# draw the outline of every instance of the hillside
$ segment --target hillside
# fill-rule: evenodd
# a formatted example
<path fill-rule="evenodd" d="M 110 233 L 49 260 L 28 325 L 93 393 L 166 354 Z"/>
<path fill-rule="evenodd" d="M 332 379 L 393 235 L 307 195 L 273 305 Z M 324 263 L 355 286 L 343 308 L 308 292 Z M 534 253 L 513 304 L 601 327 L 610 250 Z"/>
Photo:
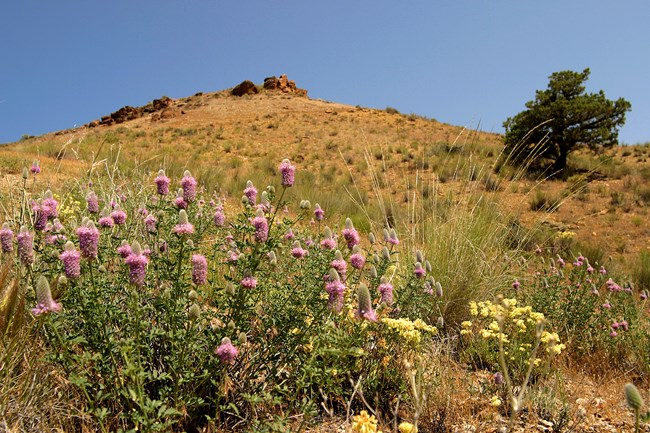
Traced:
<path fill-rule="evenodd" d="M 530 226 L 541 220 L 548 227 L 547 238 L 566 231 L 565 238 L 551 243 L 557 248 L 566 248 L 567 235 L 572 248 L 582 249 L 604 261 L 610 257 L 617 263 L 633 264 L 642 250 L 650 249 L 650 230 L 647 213 L 650 202 L 649 146 L 618 148 L 606 155 L 575 155 L 570 162 L 578 174 L 565 181 L 541 181 L 517 176 L 510 171 L 500 177 L 492 171 L 502 148 L 500 135 L 469 130 L 412 114 L 400 114 L 395 109 L 378 110 L 310 99 L 302 92 L 277 88 L 269 90 L 260 85 L 258 93 L 235 96 L 228 90 L 199 94 L 175 100 L 164 97 L 137 109 L 130 107 L 116 111 L 117 124 L 110 115 L 81 127 L 24 139 L 1 147 L 0 170 L 6 181 L 19 178 L 23 167 L 38 158 L 48 182 L 71 181 L 85 176 L 105 174 L 116 162 L 123 168 L 153 174 L 161 167 L 177 177 L 187 168 L 207 187 L 218 186 L 225 192 L 238 197 L 247 178 L 259 183 L 276 170 L 277 161 L 289 157 L 298 167 L 298 185 L 308 185 L 309 190 L 296 190 L 336 213 L 356 216 L 355 220 L 364 219 L 350 197 L 367 204 L 376 220 L 385 212 L 375 208 L 378 190 L 392 213 L 396 213 L 409 200 L 453 196 L 456 201 L 466 192 L 496 194 L 516 225 Z M 556 210 L 549 212 L 544 200 L 550 203 L 562 202 Z M 531 210 L 534 199 L 540 204 L 538 211 Z M 129 120 L 134 111 L 139 117 Z"/>

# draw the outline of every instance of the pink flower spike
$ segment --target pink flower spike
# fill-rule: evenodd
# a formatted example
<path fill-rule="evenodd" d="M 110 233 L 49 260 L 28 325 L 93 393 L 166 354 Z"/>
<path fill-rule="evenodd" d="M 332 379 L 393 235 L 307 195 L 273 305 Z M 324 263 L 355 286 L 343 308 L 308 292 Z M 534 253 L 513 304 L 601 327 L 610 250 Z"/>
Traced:
<path fill-rule="evenodd" d="M 279 169 L 281 173 L 282 179 L 281 183 L 283 187 L 291 187 L 294 185 L 295 177 L 295 173 L 296 167 L 292 165 L 288 159 L 284 159 L 280 164 Z"/>
<path fill-rule="evenodd" d="M 219 358 L 222 363 L 227 364 L 232 364 L 239 353 L 239 350 L 234 346 L 229 338 L 225 337 L 222 340 L 220 345 L 215 349 L 215 353 Z"/>

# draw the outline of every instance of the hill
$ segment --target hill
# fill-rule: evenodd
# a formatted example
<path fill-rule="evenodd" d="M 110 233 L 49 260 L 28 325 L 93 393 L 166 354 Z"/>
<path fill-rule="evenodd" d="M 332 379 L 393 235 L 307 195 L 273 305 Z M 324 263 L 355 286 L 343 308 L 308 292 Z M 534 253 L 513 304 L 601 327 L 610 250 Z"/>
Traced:
<path fill-rule="evenodd" d="M 515 224 L 532 225 L 541 218 L 550 229 L 547 236 L 563 233 L 561 243 L 591 254 L 601 261 L 610 259 L 628 266 L 636 261 L 641 252 L 650 249 L 650 230 L 647 213 L 650 202 L 649 146 L 623 147 L 602 155 L 578 154 L 569 162 L 576 174 L 565 181 L 528 179 L 511 171 L 498 176 L 492 173 L 502 150 L 502 137 L 497 134 L 469 130 L 413 114 L 402 114 L 391 108 L 380 110 L 311 99 L 283 76 L 284 87 L 259 85 L 242 96 L 234 96 L 232 89 L 195 95 L 175 100 L 163 97 L 142 107 L 125 107 L 85 126 L 28 138 L 0 147 L 0 172 L 8 179 L 15 179 L 33 159 L 39 159 L 51 182 L 64 181 L 105 172 L 116 163 L 122 168 L 154 173 L 161 167 L 176 177 L 189 168 L 201 183 L 209 187 L 218 186 L 226 193 L 237 196 L 246 180 L 260 181 L 275 171 L 277 161 L 287 157 L 299 166 L 298 183 L 309 186 L 309 196 L 335 212 L 363 219 L 357 204 L 362 203 L 380 220 L 383 213 L 395 213 L 412 198 L 444 197 L 452 193 L 457 200 L 467 191 L 498 194 L 501 204 L 509 210 Z M 377 209 L 377 193 L 387 203 Z"/>

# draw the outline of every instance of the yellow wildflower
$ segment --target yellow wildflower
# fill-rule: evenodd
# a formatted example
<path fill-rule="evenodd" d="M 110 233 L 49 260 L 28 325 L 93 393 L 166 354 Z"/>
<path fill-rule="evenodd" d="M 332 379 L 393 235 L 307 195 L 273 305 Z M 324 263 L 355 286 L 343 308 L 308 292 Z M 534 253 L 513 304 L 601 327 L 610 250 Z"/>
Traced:
<path fill-rule="evenodd" d="M 403 422 L 399 424 L 398 429 L 400 433 L 417 433 L 417 427 L 416 427 L 412 424 L 408 422 Z"/>
<path fill-rule="evenodd" d="M 491 406 L 496 407 L 500 406 L 502 404 L 502 400 L 497 396 L 496 395 L 492 397 L 490 401 Z"/>
<path fill-rule="evenodd" d="M 352 430 L 350 430 L 354 433 L 377 433 L 377 420 L 374 415 L 369 415 L 364 409 L 360 414 L 353 417 Z"/>

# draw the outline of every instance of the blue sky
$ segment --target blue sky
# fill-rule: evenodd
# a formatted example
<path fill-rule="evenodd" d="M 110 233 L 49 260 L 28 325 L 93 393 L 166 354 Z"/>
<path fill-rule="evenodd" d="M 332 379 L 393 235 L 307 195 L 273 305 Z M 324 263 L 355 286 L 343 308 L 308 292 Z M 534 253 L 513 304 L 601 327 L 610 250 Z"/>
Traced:
<path fill-rule="evenodd" d="M 587 91 L 603 90 L 609 99 L 624 97 L 633 104 L 618 138 L 625 143 L 650 142 L 650 3 L 646 0 L 605 1 L 601 0 L 450 0 L 440 1 L 292 0 L 288 1 L 146 0 L 78 1 L 2 0 L 0 12 L 0 143 L 18 140 L 22 134 L 37 135 L 86 123 L 126 105 L 142 105 L 162 95 L 177 98 L 231 87 L 245 79 L 260 83 L 264 77 L 285 73 L 314 98 L 374 108 L 394 107 L 403 112 L 425 115 L 444 122 L 501 133 L 503 120 L 521 111 L 537 89 L 545 89 L 550 74 L 555 71 L 592 69 Z"/>

